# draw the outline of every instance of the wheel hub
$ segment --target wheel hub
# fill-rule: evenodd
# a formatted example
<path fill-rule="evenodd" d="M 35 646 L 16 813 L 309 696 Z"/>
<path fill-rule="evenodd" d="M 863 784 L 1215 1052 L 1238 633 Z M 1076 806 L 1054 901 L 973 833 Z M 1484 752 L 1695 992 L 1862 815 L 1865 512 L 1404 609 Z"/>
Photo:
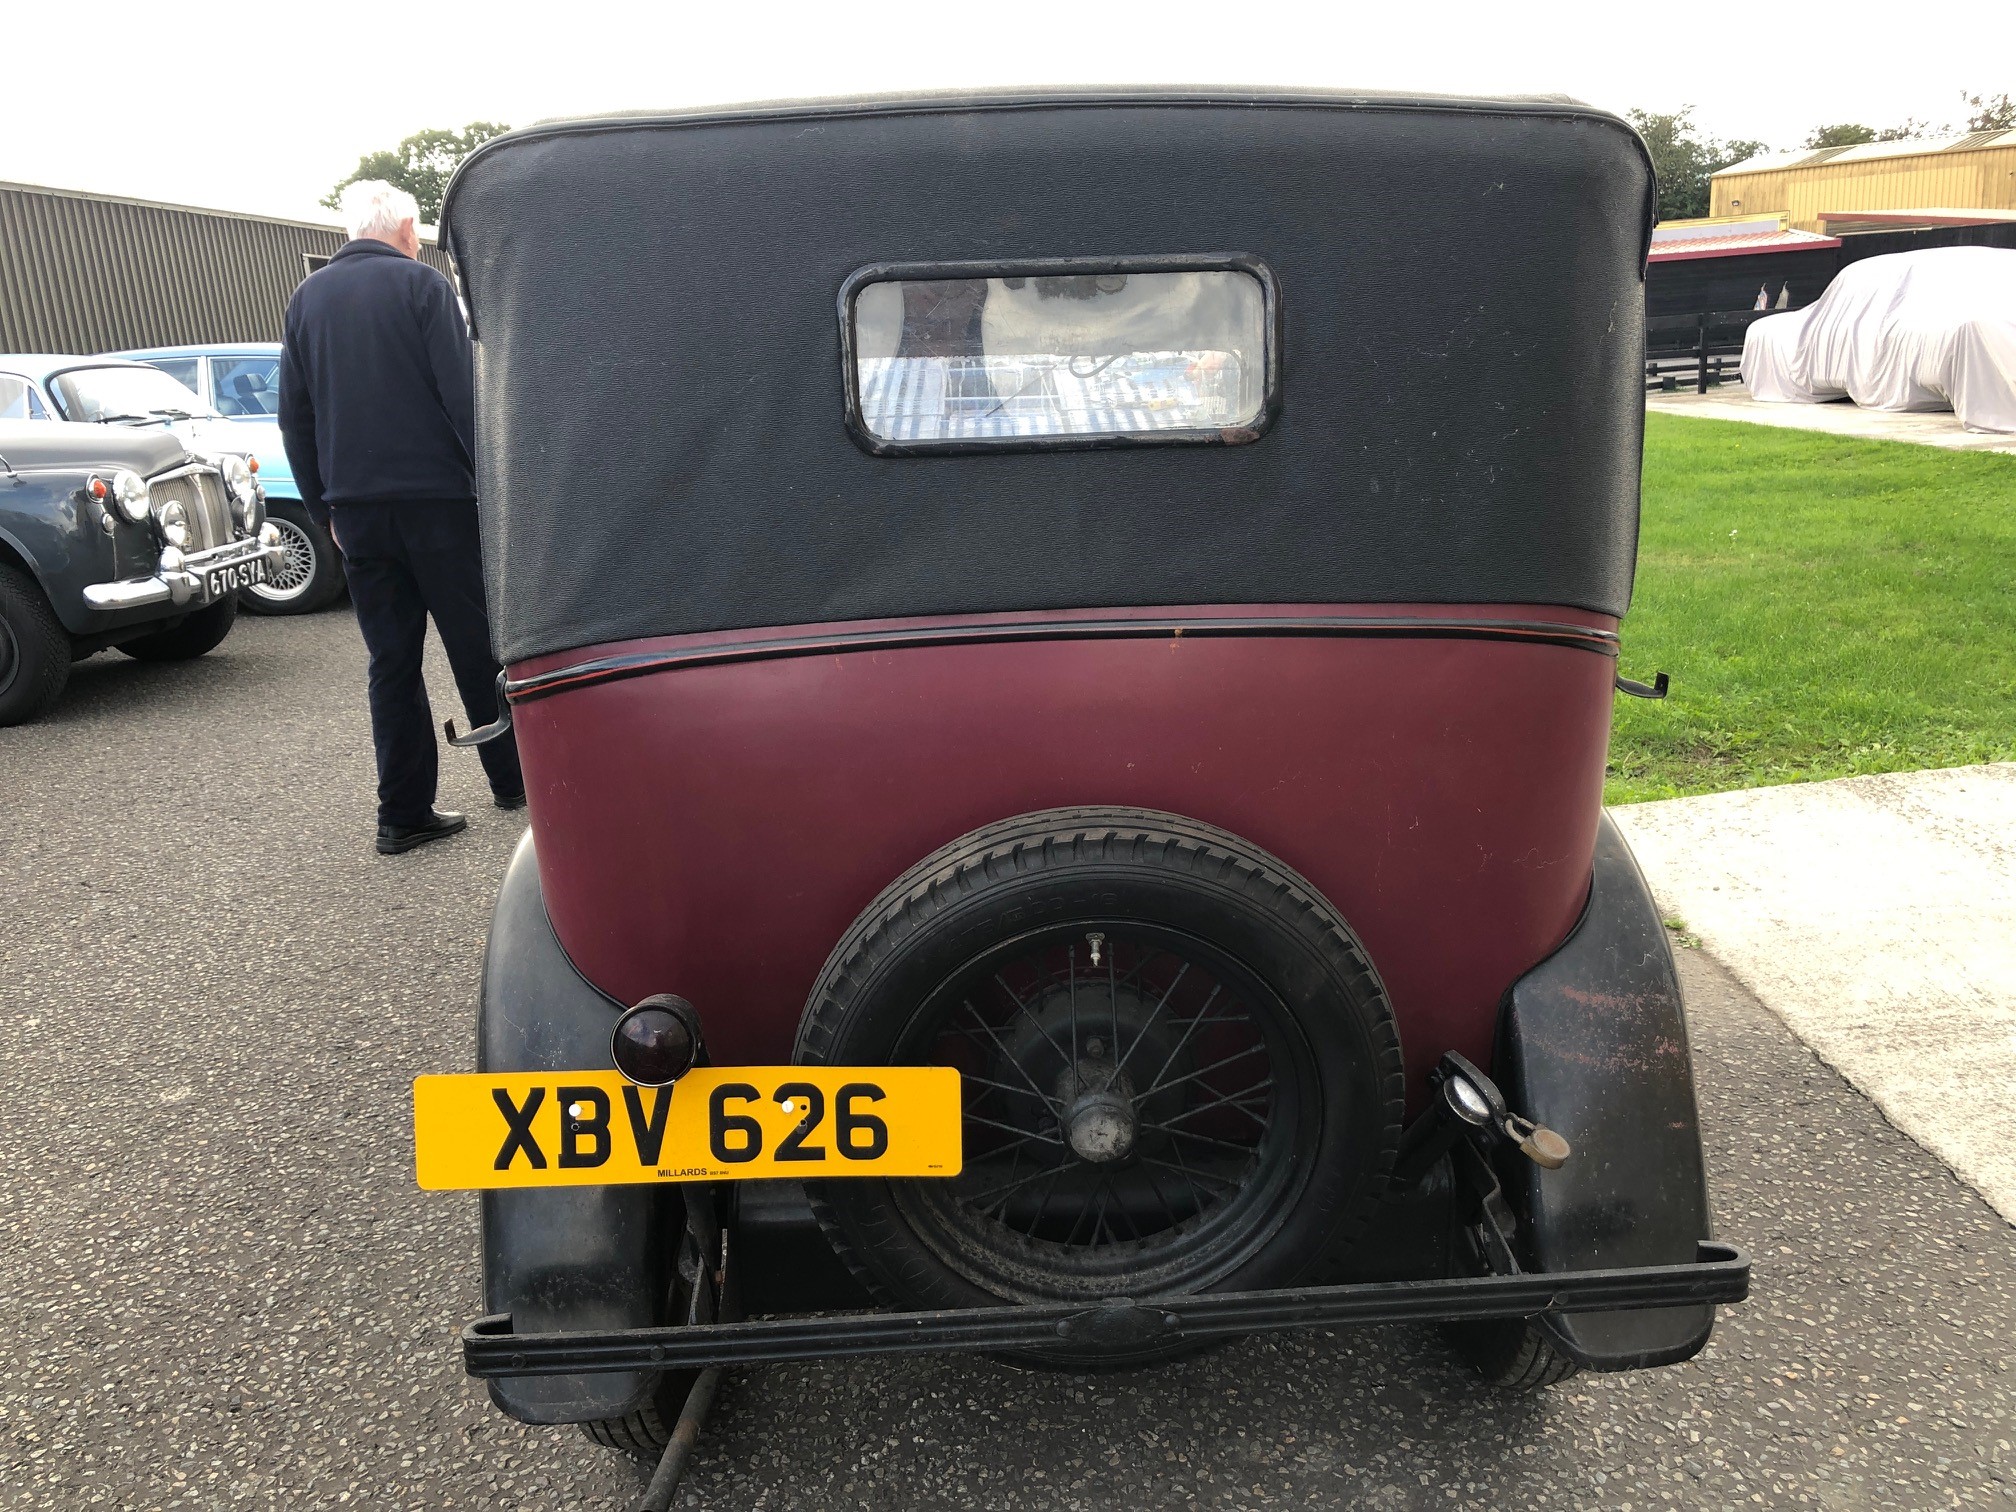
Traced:
<path fill-rule="evenodd" d="M 1173 1113 L 1176 1105 L 1163 1093 L 1144 1099 L 1136 1076 L 1151 1076 L 1168 1063 L 1187 1070 L 1190 1057 L 1176 1046 L 1177 1035 L 1155 1022 L 1154 1001 L 1127 984 L 1112 988 L 1102 981 L 1035 994 L 1006 1044 L 1006 1060 L 995 1065 L 991 1076 L 1041 1091 L 1043 1102 L 1022 1098 L 1013 1110 L 1019 1124 L 1060 1134 L 1073 1156 L 1092 1164 L 1111 1164 L 1135 1154 L 1141 1126 L 1156 1116 L 1151 1104 Z"/>
<path fill-rule="evenodd" d="M 1122 1160 L 1132 1153 L 1136 1137 L 1137 1125 L 1131 1100 L 1112 1088 L 1087 1091 L 1066 1107 L 1063 1123 L 1070 1149 L 1081 1159 L 1098 1165 Z"/>
<path fill-rule="evenodd" d="M 1057 931 L 1061 939 L 986 963 L 957 988 L 956 1006 L 939 1031 L 938 1050 L 964 1075 L 966 1169 L 955 1185 L 927 1183 L 905 1191 L 944 1233 L 952 1253 L 1013 1273 L 1012 1286 L 1038 1292 L 1160 1286 L 1209 1254 L 1236 1244 L 1242 1214 L 1294 1179 L 1293 1160 L 1285 1157 L 1296 1110 L 1275 1105 L 1274 1050 L 1248 1002 L 1264 1003 L 1264 987 L 1234 996 L 1227 973 L 1186 938 L 1181 952 L 1147 944 L 1132 931 Z M 1097 968 L 1087 942 L 1097 939 Z"/>
<path fill-rule="evenodd" d="M 272 517 L 280 532 L 285 553 L 282 560 L 273 568 L 268 582 L 252 590 L 260 597 L 273 602 L 282 602 L 298 597 L 308 588 L 315 570 L 315 547 L 305 533 L 293 522 L 281 517 Z"/>
<path fill-rule="evenodd" d="M 1133 1078 L 1127 1067 L 1114 1063 L 1115 1046 L 1111 1036 L 1093 1035 L 1084 1038 L 1081 1055 L 1072 1066 L 1061 1071 L 1053 1088 L 1057 1121 L 1071 1152 L 1086 1163 L 1105 1164 L 1122 1161 L 1133 1153 L 1139 1126 Z"/>

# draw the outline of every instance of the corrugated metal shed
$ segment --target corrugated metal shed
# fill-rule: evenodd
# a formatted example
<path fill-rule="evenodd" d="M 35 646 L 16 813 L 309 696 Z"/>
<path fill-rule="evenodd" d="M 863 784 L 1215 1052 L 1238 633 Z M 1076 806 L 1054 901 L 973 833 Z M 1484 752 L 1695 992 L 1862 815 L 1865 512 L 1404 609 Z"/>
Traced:
<path fill-rule="evenodd" d="M 1817 232 L 1827 212 L 1910 210 L 1930 206 L 1985 210 L 2016 210 L 2016 131 L 1985 130 L 1943 138 L 1874 143 L 1761 156 L 1723 170 L 1712 179 L 1712 213 L 1717 216 L 1783 213 L 1792 228 Z"/>
<path fill-rule="evenodd" d="M 309 270 L 341 247 L 346 234 L 330 226 L 0 182 L 0 351 L 96 352 L 163 345 L 279 339 L 286 301 Z M 447 273 L 446 256 L 428 245 L 422 255 Z"/>

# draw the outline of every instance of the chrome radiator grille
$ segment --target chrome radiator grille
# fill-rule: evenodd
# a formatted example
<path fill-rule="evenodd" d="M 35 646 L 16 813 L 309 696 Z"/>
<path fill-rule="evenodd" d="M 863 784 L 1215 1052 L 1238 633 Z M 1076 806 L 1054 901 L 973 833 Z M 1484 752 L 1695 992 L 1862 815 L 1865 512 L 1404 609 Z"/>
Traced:
<path fill-rule="evenodd" d="M 232 519 L 221 478 L 215 470 L 206 468 L 185 468 L 150 479 L 150 493 L 156 510 L 169 501 L 180 503 L 186 515 L 191 538 L 189 550 L 205 550 L 228 542 L 232 537 Z"/>

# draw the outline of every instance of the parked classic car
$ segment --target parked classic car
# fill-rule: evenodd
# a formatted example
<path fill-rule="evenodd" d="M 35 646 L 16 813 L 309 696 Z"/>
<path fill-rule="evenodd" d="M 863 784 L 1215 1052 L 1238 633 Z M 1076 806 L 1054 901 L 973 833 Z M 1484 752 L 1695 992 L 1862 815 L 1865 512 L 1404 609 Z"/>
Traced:
<path fill-rule="evenodd" d="M 262 520 L 259 492 L 249 470 L 235 453 L 193 455 L 174 432 L 43 420 L 0 419 L 0 726 L 24 723 L 46 712 L 62 695 L 73 661 L 112 646 L 139 660 L 180 660 L 203 655 L 225 639 L 233 625 L 239 589 L 261 579 L 284 554 L 277 532 Z"/>
<path fill-rule="evenodd" d="M 261 459 L 260 480 L 265 490 L 268 516 L 280 531 L 288 555 L 270 581 L 244 592 L 242 605 L 255 613 L 296 614 L 315 612 L 339 600 L 346 588 L 341 555 L 331 535 L 311 518 L 302 503 L 277 426 L 280 343 L 243 343 L 178 346 L 128 351 L 111 355 L 146 363 L 183 383 L 233 426 Z"/>
<path fill-rule="evenodd" d="M 56 420 L 170 430 L 198 450 L 256 455 L 248 437 L 223 425 L 223 417 L 185 386 L 148 365 L 117 358 L 54 354 L 0 354 L 0 418 Z"/>
<path fill-rule="evenodd" d="M 1513 1388 L 1688 1359 L 1747 1284 L 1748 1260 L 1713 1241 L 1680 984 L 1652 895 L 1601 804 L 1613 693 L 1621 631 L 1632 583 L 1639 498 L 1643 275 L 1655 200 L 1646 148 L 1623 121 L 1573 103 L 1305 94 L 1070 93 L 861 101 L 546 124 L 481 146 L 453 179 L 442 223 L 474 318 L 486 571 L 532 824 L 502 882 L 482 977 L 475 1070 L 415 1082 L 416 1163 L 423 1186 L 482 1189 L 484 1316 L 464 1330 L 464 1361 L 506 1413 L 666 1456 L 673 1476 L 723 1366 L 859 1354 L 971 1349 L 1069 1369 L 1148 1363 L 1241 1332 L 1405 1320 L 1448 1322 L 1487 1380 Z M 882 1311 L 825 1314 L 842 1282 Z"/>

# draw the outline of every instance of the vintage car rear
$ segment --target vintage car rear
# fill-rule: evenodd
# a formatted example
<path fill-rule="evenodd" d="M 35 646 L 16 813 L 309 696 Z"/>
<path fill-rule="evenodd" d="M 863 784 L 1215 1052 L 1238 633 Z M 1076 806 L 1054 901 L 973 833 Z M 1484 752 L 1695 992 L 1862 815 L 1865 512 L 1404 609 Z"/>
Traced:
<path fill-rule="evenodd" d="M 1051 1332 L 996 1339 L 1021 1358 L 1071 1366 L 1151 1359 L 1209 1336 L 1186 1296 L 1370 1296 L 1352 1283 L 1690 1266 L 1710 1231 L 1679 989 L 1651 897 L 1599 804 L 1637 530 L 1644 266 L 1654 195 L 1645 149 L 1622 122 L 1572 103 L 1330 95 L 1076 94 L 869 101 L 551 124 L 489 143 L 460 171 L 444 219 L 477 337 L 481 485 L 491 605 L 530 793 L 531 831 L 503 883 L 484 976 L 479 1066 L 490 1074 L 607 1068 L 617 1016 L 656 994 L 691 1004 L 713 1066 L 935 1066 L 960 1071 L 963 1168 L 956 1178 L 846 1174 L 824 1127 L 807 1183 L 741 1182 L 723 1219 L 742 1233 L 754 1308 L 815 1301 L 761 1255 L 811 1224 L 881 1306 L 1019 1310 Z M 504 1410 L 634 1444 L 662 1438 L 664 1382 L 622 1338 L 684 1317 L 676 1256 L 693 1208 L 674 1181 L 485 1192 L 485 1299 L 511 1336 L 590 1333 L 616 1354 L 529 1356 L 507 1337 L 485 1371 Z M 1683 1288 L 1606 1313 L 1560 1299 L 1410 1314 L 1457 1319 L 1489 1376 L 1510 1385 L 1686 1358 L 1707 1340 L 1713 1308 Z M 1218 1329 L 1283 1324 L 1242 1299 Z"/>

